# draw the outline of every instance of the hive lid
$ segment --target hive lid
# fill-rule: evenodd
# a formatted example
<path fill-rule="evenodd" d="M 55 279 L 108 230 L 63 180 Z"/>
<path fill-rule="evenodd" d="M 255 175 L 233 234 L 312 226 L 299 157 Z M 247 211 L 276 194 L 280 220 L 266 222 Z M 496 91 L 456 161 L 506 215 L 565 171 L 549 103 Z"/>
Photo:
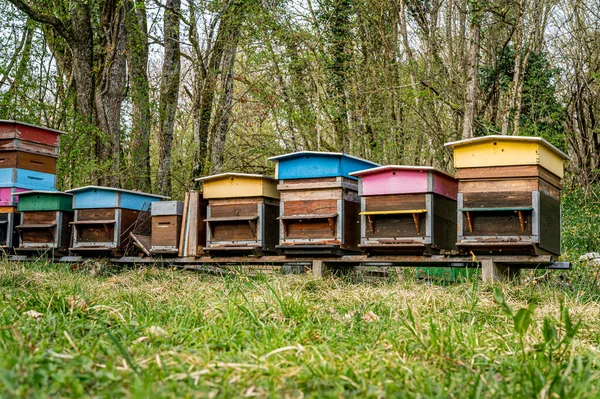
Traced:
<path fill-rule="evenodd" d="M 268 160 L 275 161 L 282 159 L 297 157 L 305 155 L 310 155 L 310 154 L 314 155 L 335 156 L 345 157 L 363 162 L 368 163 L 375 165 L 379 165 L 378 164 L 368 160 L 351 155 L 345 153 L 335 152 L 308 151 L 297 151 L 299 152 L 290 153 L 277 156 L 269 157 Z"/>
<path fill-rule="evenodd" d="M 200 177 L 193 180 L 197 181 L 201 181 L 203 182 L 212 180 L 216 180 L 228 177 L 239 177 L 256 178 L 268 180 L 276 181 L 276 179 L 265 175 L 241 173 L 228 172 L 214 175 Z"/>
<path fill-rule="evenodd" d="M 23 196 L 40 194 L 49 195 L 63 195 L 72 196 L 73 194 L 65 192 L 60 191 L 40 190 L 30 190 L 28 191 L 27 191 L 11 193 L 11 196 Z"/>
<path fill-rule="evenodd" d="M 363 170 L 350 173 L 350 175 L 358 177 L 392 170 L 396 170 L 417 171 L 438 173 L 454 179 L 453 175 L 445 171 L 436 168 L 431 166 L 423 166 L 401 165 L 385 165 Z"/>
<path fill-rule="evenodd" d="M 59 134 L 68 134 L 65 132 L 54 129 L 42 126 L 27 123 L 19 121 L 11 120 L 0 120 L 0 124 L 9 124 L 25 126 L 41 129 L 53 132 Z"/>
<path fill-rule="evenodd" d="M 170 197 L 142 192 L 133 190 L 120 189 L 111 187 L 98 186 L 92 185 L 82 187 L 68 190 L 65 191 L 65 193 L 75 193 L 88 190 L 94 189 L 98 189 L 106 191 L 111 191 L 120 192 L 157 198 L 164 199 L 170 199 Z"/>
<path fill-rule="evenodd" d="M 445 147 L 456 148 L 472 144 L 487 142 L 492 141 L 535 142 L 544 146 L 557 155 L 566 160 L 570 160 L 569 156 L 541 137 L 521 136 L 492 135 L 488 136 L 478 137 L 445 143 Z"/>

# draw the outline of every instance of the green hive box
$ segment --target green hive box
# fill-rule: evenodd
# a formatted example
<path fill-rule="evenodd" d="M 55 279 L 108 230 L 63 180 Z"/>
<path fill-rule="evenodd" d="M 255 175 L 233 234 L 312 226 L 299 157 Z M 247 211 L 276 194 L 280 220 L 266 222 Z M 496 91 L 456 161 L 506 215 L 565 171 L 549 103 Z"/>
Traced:
<path fill-rule="evenodd" d="M 72 195 L 57 191 L 30 191 L 18 193 L 19 199 L 17 207 L 19 212 L 42 211 L 56 211 L 73 212 L 72 203 L 73 197 Z"/>

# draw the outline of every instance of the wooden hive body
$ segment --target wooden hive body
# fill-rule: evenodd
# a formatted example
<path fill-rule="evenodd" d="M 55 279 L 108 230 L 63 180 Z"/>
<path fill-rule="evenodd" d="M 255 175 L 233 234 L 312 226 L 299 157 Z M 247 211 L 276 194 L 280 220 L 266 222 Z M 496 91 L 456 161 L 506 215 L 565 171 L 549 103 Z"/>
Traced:
<path fill-rule="evenodd" d="M 60 141 L 60 136 L 65 133 L 60 131 L 43 127 L 28 124 L 16 121 L 0 120 L 0 140 L 15 139 L 29 142 L 42 144 L 51 147 L 58 148 Z"/>
<path fill-rule="evenodd" d="M 257 256 L 276 252 L 276 246 L 278 241 L 277 218 L 279 211 L 279 193 L 276 187 L 276 180 L 265 176 L 247 174 L 227 173 L 196 179 L 203 182 L 203 198 L 208 201 L 206 213 L 206 244 L 204 251 L 212 256 L 231 255 L 253 255 Z"/>
<path fill-rule="evenodd" d="M 0 209 L 0 248 L 8 250 L 12 250 L 14 246 L 18 246 L 18 234 L 15 227 L 21 223 L 21 213 L 18 212 L 16 206 L 2 206 Z"/>
<path fill-rule="evenodd" d="M 279 180 L 278 188 L 281 196 L 279 223 L 279 250 L 287 256 L 332 255 L 336 256 L 359 251 L 360 235 L 359 217 L 360 201 L 358 194 L 357 178 L 351 175 L 352 172 L 378 166 L 377 164 L 366 160 L 340 153 L 304 151 L 268 158 L 276 162 L 276 176 Z"/>
<path fill-rule="evenodd" d="M 561 224 L 560 195 L 564 161 L 567 156 L 540 138 L 491 136 L 446 144 L 455 150 L 456 175 L 459 179 L 457 221 L 458 226 L 457 247 L 466 253 L 487 254 L 560 254 L 561 238 Z"/>
<path fill-rule="evenodd" d="M 28 191 L 19 193 L 18 209 L 22 214 L 22 223 L 15 227 L 19 233 L 20 245 L 14 249 L 18 253 L 41 252 L 51 251 L 55 254 L 66 254 L 69 248 L 71 233 L 71 223 L 73 219 L 72 195 L 55 191 Z"/>
<path fill-rule="evenodd" d="M 89 186 L 66 191 L 73 194 L 73 201 L 74 217 L 72 235 L 72 246 L 69 251 L 78 254 L 104 254 L 123 255 L 131 240 L 130 234 L 137 225 L 138 219 L 142 222 L 141 214 L 148 213 L 151 204 L 167 197 L 132 191 L 116 189 L 107 187 Z"/>
<path fill-rule="evenodd" d="M 456 249 L 456 202 L 458 186 L 456 181 L 452 176 L 430 167 L 394 166 L 385 166 L 354 173 L 359 179 L 359 193 L 361 197 L 361 249 L 370 254 L 432 254 Z"/>
<path fill-rule="evenodd" d="M 280 180 L 279 188 L 281 195 L 281 203 L 279 221 L 279 250 L 287 256 L 322 255 L 341 255 L 347 253 L 357 252 L 360 239 L 359 213 L 360 205 L 357 182 L 344 177 L 323 177 L 323 178 Z"/>
<path fill-rule="evenodd" d="M 151 211 L 152 219 L 152 223 L 151 244 L 150 253 L 155 254 L 178 254 L 180 234 L 183 212 L 183 202 L 177 201 L 161 201 L 153 204 Z"/>

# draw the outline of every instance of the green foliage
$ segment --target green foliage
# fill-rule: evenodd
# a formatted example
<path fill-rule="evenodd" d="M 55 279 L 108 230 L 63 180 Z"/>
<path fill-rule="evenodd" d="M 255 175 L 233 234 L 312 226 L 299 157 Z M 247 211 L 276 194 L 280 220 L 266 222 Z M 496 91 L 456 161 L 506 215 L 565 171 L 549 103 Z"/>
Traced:
<path fill-rule="evenodd" d="M 579 256 L 589 252 L 596 252 L 600 251 L 600 201 L 598 201 L 600 190 L 598 187 L 594 188 L 591 193 L 586 193 L 580 188 L 575 187 L 564 190 L 562 197 L 562 239 L 563 257 L 572 260 L 576 260 Z"/>

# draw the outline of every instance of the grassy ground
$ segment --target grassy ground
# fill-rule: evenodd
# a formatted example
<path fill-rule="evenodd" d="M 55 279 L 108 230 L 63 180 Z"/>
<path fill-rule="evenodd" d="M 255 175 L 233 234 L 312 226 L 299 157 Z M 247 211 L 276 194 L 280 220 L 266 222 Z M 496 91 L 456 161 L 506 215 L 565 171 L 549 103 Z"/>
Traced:
<path fill-rule="evenodd" d="M 597 279 L 598 267 L 576 263 L 573 271 L 551 273 L 538 279 L 524 278 L 521 282 L 495 287 L 474 281 L 446 286 L 435 286 L 416 280 L 414 270 L 408 270 L 394 280 L 375 283 L 356 282 L 349 278 L 316 280 L 309 276 L 250 276 L 243 274 L 221 277 L 182 271 L 151 269 L 122 270 L 92 263 L 76 270 L 61 264 L 19 264 L 0 260 L 0 397 L 235 397 L 403 397 L 600 398 L 600 290 Z M 598 203 L 573 192 L 563 201 L 565 255 L 571 260 L 600 246 L 600 211 Z"/>
<path fill-rule="evenodd" d="M 0 275 L 0 397 L 17 396 L 178 397 L 252 396 L 265 397 L 387 397 L 598 397 L 600 381 L 599 360 L 600 317 L 599 292 L 590 275 L 571 272 L 567 278 L 554 274 L 550 280 L 502 286 L 500 290 L 475 282 L 443 287 L 429 285 L 411 278 L 414 273 L 383 283 L 355 283 L 347 279 L 316 280 L 309 276 L 214 276 L 162 269 L 113 270 L 92 265 L 74 272 L 68 265 L 38 264 L 31 265 L 1 262 Z"/>

